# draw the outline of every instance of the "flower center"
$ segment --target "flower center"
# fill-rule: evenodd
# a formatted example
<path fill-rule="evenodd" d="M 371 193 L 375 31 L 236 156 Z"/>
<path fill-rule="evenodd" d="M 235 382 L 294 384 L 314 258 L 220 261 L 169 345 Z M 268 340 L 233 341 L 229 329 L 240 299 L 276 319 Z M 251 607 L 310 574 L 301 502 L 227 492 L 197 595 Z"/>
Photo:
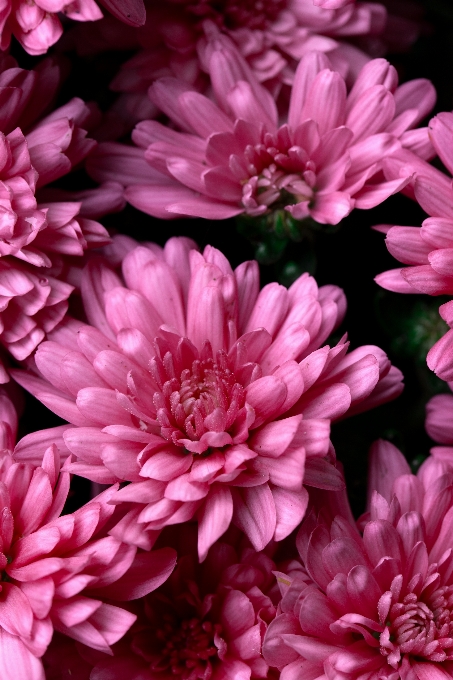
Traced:
<path fill-rule="evenodd" d="M 155 392 L 153 399 L 156 410 L 156 416 L 163 437 L 177 445 L 197 453 L 202 453 L 212 446 L 221 447 L 231 442 L 231 437 L 227 433 L 232 427 L 245 405 L 245 392 L 243 386 L 238 382 L 234 373 L 229 367 L 227 355 L 223 350 L 219 350 L 214 360 L 210 348 L 206 345 L 202 354 L 191 361 L 190 368 L 183 368 L 180 372 L 176 370 L 174 358 L 168 351 L 162 360 L 155 356 L 151 368 L 155 380 L 161 389 Z M 192 447 L 192 441 L 197 443 Z"/>
<path fill-rule="evenodd" d="M 392 604 L 387 617 L 386 628 L 380 636 L 381 653 L 386 656 L 389 664 L 395 668 L 399 665 L 402 654 L 408 654 L 434 662 L 442 662 L 453 658 L 453 619 L 452 615 L 453 601 L 453 586 L 437 587 L 429 596 L 417 596 L 414 592 L 410 592 L 399 601 Z M 435 573 L 433 576 L 439 578 Z"/>
<path fill-rule="evenodd" d="M 247 145 L 244 154 L 244 159 L 249 179 L 242 180 L 243 188 L 242 202 L 248 214 L 255 215 L 264 213 L 270 205 L 278 201 L 283 193 L 293 195 L 295 202 L 310 200 L 313 196 L 316 179 L 316 166 L 302 146 L 292 143 L 290 138 L 288 129 L 284 127 L 275 136 L 265 132 L 262 144 Z"/>
<path fill-rule="evenodd" d="M 161 643 L 160 659 L 153 669 L 159 671 L 170 671 L 173 675 L 181 680 L 208 680 L 212 675 L 212 664 L 217 656 L 218 650 L 213 637 L 220 632 L 221 626 L 195 617 L 190 619 L 178 621 L 169 614 L 164 617 L 164 625 L 156 631 L 156 638 Z"/>
<path fill-rule="evenodd" d="M 286 7 L 286 0 L 200 0 L 188 6 L 190 11 L 197 16 L 214 20 L 217 25 L 232 30 L 243 27 L 262 30 L 266 29 L 272 22 L 276 20 L 279 14 Z"/>

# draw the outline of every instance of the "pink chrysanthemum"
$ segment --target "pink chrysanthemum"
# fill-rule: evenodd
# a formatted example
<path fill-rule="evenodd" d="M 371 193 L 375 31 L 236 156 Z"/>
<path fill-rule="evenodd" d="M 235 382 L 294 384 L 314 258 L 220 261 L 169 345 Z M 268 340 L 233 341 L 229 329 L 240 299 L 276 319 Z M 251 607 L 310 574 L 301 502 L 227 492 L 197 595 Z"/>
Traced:
<path fill-rule="evenodd" d="M 63 28 L 57 14 L 62 13 L 69 18 L 78 21 L 92 21 L 99 20 L 103 15 L 97 3 L 93 0 L 7 0 L 2 8 L 0 18 L 0 50 L 6 50 L 9 46 L 13 35 L 30 55 L 39 55 L 45 53 L 61 36 Z M 143 0 L 100 0 L 101 4 L 111 11 L 116 17 L 128 24 L 135 26 L 143 25 L 146 17 Z"/>
<path fill-rule="evenodd" d="M 9 451 L 3 447 L 0 457 L 0 677 L 24 680 L 44 680 L 44 672 L 40 660 L 51 640 L 54 628 L 94 649 L 111 654 L 110 646 L 119 640 L 137 618 L 127 610 L 104 602 L 107 597 L 110 602 L 135 599 L 143 596 L 163 583 L 175 567 L 175 551 L 168 548 L 148 553 L 138 553 L 136 548 L 107 535 L 103 529 L 115 510 L 110 502 L 115 486 L 72 514 L 59 517 L 68 495 L 70 475 L 64 466 L 60 472 L 60 460 L 57 448 L 53 444 L 43 453 L 35 450 L 35 455 L 41 458 L 39 467 L 16 461 Z M 16 423 L 14 408 L 3 393 L 0 399 L 2 444 L 10 446 Z"/>
<path fill-rule="evenodd" d="M 114 208 L 119 209 L 122 204 L 120 185 L 111 183 L 82 195 L 54 194 L 45 186 L 66 174 L 90 152 L 97 143 L 87 137 L 86 128 L 94 124 L 99 116 L 93 108 L 76 98 L 43 118 L 43 113 L 52 101 L 59 83 L 59 69 L 48 59 L 33 71 L 17 68 L 12 59 L 0 74 L 0 341 L 17 360 L 25 359 L 43 338 L 64 316 L 72 286 L 63 280 L 65 258 L 80 255 L 88 248 L 106 244 L 110 239 L 102 225 L 90 218 L 111 210 L 106 205 L 106 195 Z"/>
<path fill-rule="evenodd" d="M 374 39 L 383 32 L 387 17 L 386 9 L 381 3 L 361 2 L 339 9 L 327 9 L 315 6 L 311 0 L 267 0 L 263 2 L 228 0 L 217 2 L 206 0 L 191 2 L 187 0 L 172 0 L 161 6 L 149 6 L 146 26 L 136 34 L 143 49 L 124 64 L 112 83 L 112 89 L 122 92 L 146 94 L 147 89 L 158 76 L 172 75 L 194 84 L 203 82 L 206 66 L 203 54 L 206 48 L 206 41 L 215 29 L 232 39 L 260 82 L 265 82 L 269 87 L 278 90 L 284 82 L 291 83 L 294 76 L 295 64 L 309 51 L 317 50 L 328 54 L 343 75 L 356 74 L 370 57 L 353 45 L 342 42 L 347 38 L 373 35 Z"/>
<path fill-rule="evenodd" d="M 347 354 L 348 344 L 342 339 L 335 347 L 321 346 L 343 317 L 345 301 L 342 291 L 333 285 L 318 288 L 313 278 L 304 274 L 288 290 L 273 282 L 260 291 L 257 262 L 245 262 L 234 271 L 221 253 L 208 245 L 202 256 L 187 238 L 170 239 L 163 250 L 154 244 L 131 249 L 122 262 L 123 281 L 106 264 L 90 261 L 81 284 L 86 313 L 92 327 L 72 322 L 53 332 L 34 357 L 42 378 L 18 371 L 15 378 L 53 411 L 77 427 L 64 432 L 66 446 L 78 459 L 69 469 L 96 482 L 130 481 L 113 498 L 115 503 L 130 503 L 132 508 L 114 532 L 119 538 L 148 547 L 148 532 L 197 517 L 199 524 L 199 552 L 201 559 L 232 521 L 246 533 L 255 549 L 262 549 L 271 539 L 280 540 L 289 534 L 304 516 L 308 498 L 302 483 L 333 489 L 343 484 L 340 473 L 328 462 L 330 421 L 395 397 L 401 390 L 401 375 L 379 348 L 367 345 Z"/>
<path fill-rule="evenodd" d="M 406 146 L 430 157 L 431 149 L 426 129 L 411 130 L 432 107 L 435 97 L 433 86 L 423 78 L 397 87 L 396 70 L 384 60 L 373 60 L 363 67 L 349 95 L 340 73 L 330 70 L 328 59 L 321 53 L 308 53 L 298 65 L 292 90 L 287 123 L 279 124 L 275 103 L 269 92 L 260 85 L 246 64 L 230 44 L 220 40 L 209 49 L 209 70 L 217 104 L 195 91 L 186 83 L 168 77 L 157 81 L 150 90 L 151 99 L 183 132 L 178 132 L 154 121 L 143 121 L 134 130 L 133 140 L 143 150 L 142 156 L 151 167 L 141 182 L 133 181 L 128 170 L 133 164 L 136 150 L 114 144 L 103 147 L 89 159 L 88 168 L 95 180 L 114 178 L 126 185 L 125 197 L 135 207 L 161 218 L 189 215 L 219 220 L 241 214 L 259 216 L 269 211 L 285 209 L 297 220 L 310 216 L 322 223 L 336 224 L 355 207 L 367 209 L 375 206 L 407 184 L 409 178 L 381 181 L 379 175 L 384 157 Z"/>
<path fill-rule="evenodd" d="M 196 550 L 178 557 L 178 565 L 166 583 L 133 607 L 139 618 L 128 633 L 113 649 L 113 658 L 78 647 L 83 656 L 94 665 L 89 680 L 122 680 L 126 675 L 131 680 L 172 680 L 176 677 L 182 680 L 243 680 L 268 678 L 268 667 L 261 654 L 262 641 L 269 622 L 274 618 L 276 612 L 273 600 L 278 598 L 278 589 L 273 572 L 275 565 L 267 555 L 257 553 L 250 548 L 240 551 L 225 543 L 217 543 L 211 549 L 203 565 L 197 564 Z"/>
<path fill-rule="evenodd" d="M 409 266 L 384 272 L 376 277 L 377 283 L 388 290 L 405 293 L 425 293 L 431 295 L 453 295 L 453 193 L 451 179 L 408 151 L 401 151 L 385 163 L 386 177 L 393 179 L 411 172 L 414 176 L 414 182 L 410 188 L 410 193 L 430 216 L 420 227 L 384 226 L 387 233 L 386 244 L 391 254 L 404 264 Z M 453 174 L 453 114 L 445 112 L 433 118 L 429 124 L 430 139 L 438 155 L 449 171 Z M 427 357 L 428 366 L 441 378 L 448 381 L 453 379 L 453 330 L 449 330 L 432 348 Z M 442 318 L 451 328 L 453 325 L 453 302 L 447 302 L 438 309 Z"/>
<path fill-rule="evenodd" d="M 378 488 L 371 497 L 368 516 L 363 522 L 363 536 L 339 515 L 330 525 L 320 520 L 317 525 L 313 518 L 303 526 L 297 542 L 302 564 L 287 575 L 280 574 L 279 579 L 283 593 L 279 614 L 269 627 L 262 652 L 268 664 L 280 669 L 284 678 L 364 680 L 446 680 L 453 675 L 453 575 L 452 566 L 453 474 L 451 464 L 428 460 L 416 475 L 412 475 L 404 458 L 394 446 L 384 441 L 374 445 L 369 488 Z"/>

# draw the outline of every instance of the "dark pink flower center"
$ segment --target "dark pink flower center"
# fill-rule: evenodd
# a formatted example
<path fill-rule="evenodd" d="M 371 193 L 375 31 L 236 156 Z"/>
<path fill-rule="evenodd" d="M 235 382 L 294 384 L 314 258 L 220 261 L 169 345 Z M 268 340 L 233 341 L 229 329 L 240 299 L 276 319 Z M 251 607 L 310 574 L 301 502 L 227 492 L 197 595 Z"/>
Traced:
<path fill-rule="evenodd" d="M 392 604 L 389 611 L 384 632 L 380 635 L 381 653 L 386 656 L 389 664 L 397 669 L 403 654 L 408 654 L 434 662 L 442 662 L 453 658 L 453 585 L 436 588 L 431 594 L 423 597 L 423 593 L 418 596 L 413 592 L 408 593 L 401 600 Z"/>
<path fill-rule="evenodd" d="M 206 346 L 199 357 L 188 363 L 190 367 L 181 369 L 181 362 L 168 351 L 161 360 L 156 356 L 152 363 L 153 377 L 161 389 L 155 392 L 153 399 L 157 418 L 162 436 L 178 446 L 185 447 L 190 446 L 190 442 L 199 442 L 202 437 L 208 433 L 218 433 L 212 436 L 214 443 L 207 441 L 201 447 L 197 445 L 195 452 L 201 453 L 212 445 L 221 446 L 231 442 L 230 435 L 224 435 L 225 443 L 219 435 L 230 430 L 240 415 L 245 403 L 245 393 L 244 389 L 229 366 L 226 352 L 219 350 L 214 360 L 210 347 Z"/>
<path fill-rule="evenodd" d="M 156 637 L 161 646 L 160 658 L 157 664 L 153 665 L 153 670 L 162 671 L 169 671 L 177 678 L 181 680 L 208 680 L 212 674 L 212 664 L 217 657 L 218 649 L 214 641 L 214 636 L 220 632 L 221 626 L 196 617 L 179 621 L 167 614 L 164 618 L 164 625 L 156 631 Z"/>
<path fill-rule="evenodd" d="M 286 0 L 198 0 L 200 1 L 189 4 L 189 8 L 192 13 L 198 16 L 211 19 L 220 27 L 224 27 L 231 30 L 243 27 L 254 29 L 265 30 L 272 22 L 276 20 L 279 14 L 286 7 Z"/>
<path fill-rule="evenodd" d="M 285 125 L 275 136 L 264 132 L 262 144 L 248 145 L 245 150 L 243 160 L 237 158 L 236 162 L 239 173 L 243 172 L 243 165 L 244 161 L 249 180 L 242 179 L 243 189 L 242 203 L 250 214 L 262 213 L 271 205 L 278 201 L 285 195 L 285 205 L 295 202 L 310 200 L 313 196 L 316 180 L 316 165 L 302 146 L 294 143 L 290 136 L 290 132 Z M 234 155 L 231 163 L 235 162 Z"/>

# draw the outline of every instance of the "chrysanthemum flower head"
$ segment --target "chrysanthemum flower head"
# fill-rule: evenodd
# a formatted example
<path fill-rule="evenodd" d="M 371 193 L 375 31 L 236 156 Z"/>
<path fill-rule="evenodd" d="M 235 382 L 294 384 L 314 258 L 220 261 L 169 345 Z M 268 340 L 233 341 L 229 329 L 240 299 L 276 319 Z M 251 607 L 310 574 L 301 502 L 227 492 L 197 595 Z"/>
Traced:
<path fill-rule="evenodd" d="M 245 532 L 256 550 L 289 534 L 304 516 L 308 498 L 304 483 L 325 488 L 342 487 L 342 475 L 335 469 L 329 442 L 330 421 L 390 399 L 401 391 L 401 375 L 379 348 L 367 345 L 347 354 L 348 344 L 344 338 L 333 348 L 322 344 L 344 316 L 345 300 L 342 291 L 334 286 L 320 287 L 305 273 L 288 289 L 273 282 L 260 290 L 257 262 L 244 262 L 234 272 L 223 254 L 208 245 L 202 255 L 191 240 L 174 237 L 162 249 L 153 244 L 131 248 L 122 261 L 122 280 L 106 263 L 91 261 L 84 275 L 82 289 L 89 326 L 72 321 L 54 332 L 34 356 L 41 378 L 21 371 L 16 374 L 18 381 L 56 413 L 77 427 L 65 431 L 65 444 L 78 459 L 69 469 L 98 483 L 130 482 L 114 495 L 113 502 L 131 504 L 128 514 L 115 530 L 117 536 L 147 548 L 148 533 L 197 517 L 199 524 L 199 552 L 201 558 L 232 521 Z"/>
<path fill-rule="evenodd" d="M 170 680 L 175 677 L 185 680 L 267 678 L 269 669 L 261 654 L 262 641 L 269 623 L 275 616 L 274 598 L 278 598 L 278 589 L 273 572 L 275 565 L 269 557 L 248 548 L 241 550 L 223 542 L 215 543 L 202 566 L 198 564 L 195 539 L 192 551 L 181 554 L 178 549 L 178 565 L 168 581 L 150 595 L 139 601 L 135 607 L 138 617 L 136 622 L 129 632 L 113 649 L 112 657 L 82 649 L 79 650 L 94 666 L 90 676 L 91 680 L 121 680 L 125 672 L 131 680 Z"/>
<path fill-rule="evenodd" d="M 129 172 L 134 149 L 112 145 L 118 156 L 110 155 L 111 146 L 101 150 L 101 157 L 94 154 L 87 167 L 95 179 L 114 178 L 126 185 L 125 198 L 136 207 L 159 218 L 189 215 L 213 219 L 222 219 L 242 214 L 258 216 L 284 208 L 297 220 L 310 216 L 320 223 L 336 224 L 354 208 L 372 208 L 407 184 L 409 177 L 378 182 L 382 159 L 406 145 L 429 155 L 431 146 L 425 129 L 407 131 L 419 122 L 434 103 L 434 89 L 427 80 L 419 80 L 397 87 L 396 71 L 384 60 L 373 60 L 363 68 L 349 94 L 341 74 L 332 70 L 327 57 L 321 53 L 308 53 L 299 63 L 292 88 L 287 121 L 280 123 L 274 99 L 258 82 L 246 63 L 227 40 L 219 38 L 209 49 L 208 64 L 215 102 L 196 92 L 186 83 L 170 78 L 159 79 L 150 89 L 151 99 L 181 131 L 176 131 L 154 121 L 144 121 L 137 125 L 132 137 L 151 169 L 141 182 L 134 181 Z M 123 157 L 130 162 L 124 170 Z"/>
<path fill-rule="evenodd" d="M 453 473 L 451 465 L 429 459 L 414 476 L 401 453 L 390 443 L 378 442 L 373 447 L 370 479 L 371 497 L 368 514 L 362 521 L 363 535 L 340 515 L 329 525 L 312 517 L 301 530 L 297 541 L 303 567 L 279 579 L 283 593 L 279 615 L 269 627 L 263 650 L 266 662 L 281 669 L 283 678 L 323 678 L 399 680 L 447 679 L 451 677 L 453 637 L 452 608 L 453 579 L 452 564 Z"/>
<path fill-rule="evenodd" d="M 43 117 L 43 112 L 51 104 L 59 84 L 59 69 L 51 60 L 47 60 L 34 70 L 28 71 L 7 62 L 0 77 L 0 341 L 16 359 L 21 360 L 27 357 L 48 332 L 62 319 L 67 310 L 67 300 L 73 288 L 64 280 L 64 263 L 67 256 L 81 256 L 87 248 L 106 244 L 110 240 L 104 227 L 91 218 L 109 211 L 105 198 L 107 194 L 114 209 L 123 204 L 120 185 L 110 183 L 97 190 L 75 195 L 66 193 L 54 195 L 48 184 L 66 174 L 92 150 L 97 142 L 88 138 L 86 129 L 97 122 L 99 115 L 96 109 L 76 98 Z"/>
<path fill-rule="evenodd" d="M 106 603 L 141 597 L 160 585 L 170 575 L 175 563 L 175 552 L 169 548 L 141 554 L 132 546 L 124 544 L 102 531 L 115 510 L 110 501 L 115 486 L 75 512 L 60 517 L 69 491 L 70 475 L 65 465 L 61 470 L 58 448 L 53 444 L 43 452 L 42 441 L 40 447 L 34 446 L 34 454 L 39 460 L 38 466 L 16 460 L 8 449 L 3 449 L 0 456 L 0 674 L 4 678 L 16 677 L 25 680 L 44 680 L 44 671 L 40 660 L 51 640 L 54 628 L 94 649 L 111 653 L 110 646 L 120 639 L 136 619 L 135 615 L 113 604 Z M 3 392 L 0 401 L 3 444 L 9 444 L 15 428 L 14 407 Z"/>

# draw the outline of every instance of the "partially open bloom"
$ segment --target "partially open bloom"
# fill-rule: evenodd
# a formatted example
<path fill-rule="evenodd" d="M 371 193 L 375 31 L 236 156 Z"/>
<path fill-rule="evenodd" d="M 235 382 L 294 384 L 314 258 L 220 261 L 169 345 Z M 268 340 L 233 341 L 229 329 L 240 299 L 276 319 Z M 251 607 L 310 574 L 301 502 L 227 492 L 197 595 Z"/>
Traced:
<path fill-rule="evenodd" d="M 336 489 L 344 483 L 333 464 L 329 444 L 330 421 L 391 399 L 401 391 L 401 376 L 378 347 L 366 346 L 347 354 L 348 344 L 343 338 L 335 347 L 321 346 L 343 317 L 346 305 L 342 291 L 333 285 L 319 288 L 309 275 L 302 275 L 288 290 L 273 282 L 260 291 L 257 262 L 245 262 L 234 271 L 220 251 L 208 246 L 202 256 L 187 238 L 173 238 L 161 249 L 154 244 L 131 248 L 122 261 L 122 280 L 103 262 L 90 261 L 81 284 L 86 314 L 92 326 L 71 322 L 52 333 L 34 357 L 41 377 L 15 371 L 16 379 L 56 413 L 77 427 L 64 432 L 66 445 L 77 458 L 69 470 L 100 483 L 132 482 L 113 495 L 113 502 L 130 504 L 130 511 L 114 531 L 119 538 L 148 547 L 148 533 L 196 517 L 199 523 L 199 557 L 204 558 L 209 548 L 232 522 L 244 531 L 257 551 L 272 539 L 281 540 L 295 528 L 304 515 L 308 498 L 304 484 Z"/>
<path fill-rule="evenodd" d="M 2 678 L 18 678 L 29 680 L 45 680 L 40 660 L 50 642 L 54 628 L 94 649 L 110 653 L 110 646 L 119 640 L 133 623 L 136 616 L 112 603 L 141 597 L 160 585 L 170 575 L 175 563 L 175 551 L 169 548 L 147 553 L 139 553 L 135 547 L 124 544 L 102 531 L 115 509 L 109 501 L 116 488 L 111 488 L 77 511 L 60 517 L 68 494 L 70 477 L 66 466 L 61 469 L 57 446 L 52 445 L 40 454 L 40 465 L 18 462 L 5 447 L 0 454 L 0 674 Z M 1 394 L 0 406 L 2 445 L 11 446 L 15 425 L 14 409 L 5 394 Z"/>
<path fill-rule="evenodd" d="M 261 654 L 262 641 L 268 625 L 276 613 L 273 601 L 279 595 L 273 571 L 275 566 L 271 559 L 248 548 L 241 551 L 226 543 L 215 543 L 202 566 L 197 563 L 196 550 L 178 557 L 178 565 L 166 583 L 133 607 L 139 618 L 129 632 L 113 649 L 113 657 L 88 652 L 84 655 L 95 664 L 90 676 L 91 680 L 123 680 L 125 673 L 130 680 L 172 680 L 176 677 L 186 680 L 210 679 L 214 680 L 268 678 L 268 667 Z"/>
<path fill-rule="evenodd" d="M 292 89 L 287 123 L 279 124 L 275 102 L 269 92 L 259 84 L 247 65 L 229 43 L 220 40 L 209 49 L 209 70 L 216 103 L 195 91 L 187 83 L 169 78 L 160 79 L 149 89 L 152 100 L 183 132 L 177 132 L 155 121 L 144 121 L 137 125 L 132 137 L 153 172 L 140 182 L 130 182 L 130 175 L 116 159 L 122 155 L 102 148 L 89 159 L 88 168 L 94 178 L 101 181 L 113 177 L 127 186 L 125 196 L 131 205 L 160 218 L 188 215 L 217 220 L 242 214 L 258 216 L 270 211 L 285 209 L 297 220 L 310 216 L 320 223 L 336 224 L 355 207 L 367 209 L 377 205 L 407 184 L 408 177 L 383 182 L 379 179 L 383 158 L 406 146 L 428 156 L 432 153 L 426 129 L 411 130 L 433 106 L 435 96 L 433 86 L 423 78 L 397 87 L 396 70 L 384 60 L 373 60 L 363 67 L 349 95 L 343 77 L 331 69 L 326 56 L 320 53 L 310 53 L 303 57 L 297 69 Z M 124 146 L 124 155 L 129 159 L 130 151 Z"/>
<path fill-rule="evenodd" d="M 386 229 L 387 233 L 386 244 L 391 254 L 404 264 L 409 266 L 384 272 L 376 277 L 377 283 L 388 290 L 405 293 L 425 293 L 431 295 L 453 295 L 453 194 L 451 178 L 406 150 L 398 152 L 393 159 L 386 161 L 384 169 L 388 178 L 393 178 L 412 172 L 414 180 L 410 189 L 413 196 L 430 217 L 423 222 L 421 227 L 404 226 L 395 226 Z M 444 112 L 433 118 L 429 124 L 430 139 L 438 155 L 449 171 L 453 174 L 453 113 Z M 453 331 L 449 330 L 433 347 L 427 357 L 428 365 L 443 380 L 453 380 Z M 453 325 L 453 302 L 447 302 L 438 309 L 442 318 L 451 328 Z"/>
<path fill-rule="evenodd" d="M 12 35 L 16 38 L 30 55 L 39 55 L 45 53 L 61 36 L 63 28 L 57 14 L 61 12 L 71 19 L 78 21 L 94 21 L 103 17 L 102 13 L 95 0 L 54 0 L 50 2 L 43 0 L 7 0 L 2 8 L 0 19 L 0 49 L 5 50 L 9 47 Z M 145 9 L 142 0 L 100 0 L 101 4 L 107 8 L 117 17 L 128 24 L 137 26 L 145 23 Z"/>
<path fill-rule="evenodd" d="M 405 459 L 394 446 L 386 442 L 374 444 L 370 486 L 381 490 L 373 492 L 362 535 L 340 515 L 329 525 L 312 517 L 302 528 L 297 540 L 301 564 L 287 575 L 279 574 L 283 596 L 279 608 L 281 612 L 268 628 L 262 653 L 269 664 L 280 669 L 284 678 L 299 678 L 357 680 L 422 680 L 451 678 L 453 670 L 453 577 L 452 564 L 453 542 L 453 462 L 440 464 L 429 458 L 416 475 L 412 475 Z"/>

